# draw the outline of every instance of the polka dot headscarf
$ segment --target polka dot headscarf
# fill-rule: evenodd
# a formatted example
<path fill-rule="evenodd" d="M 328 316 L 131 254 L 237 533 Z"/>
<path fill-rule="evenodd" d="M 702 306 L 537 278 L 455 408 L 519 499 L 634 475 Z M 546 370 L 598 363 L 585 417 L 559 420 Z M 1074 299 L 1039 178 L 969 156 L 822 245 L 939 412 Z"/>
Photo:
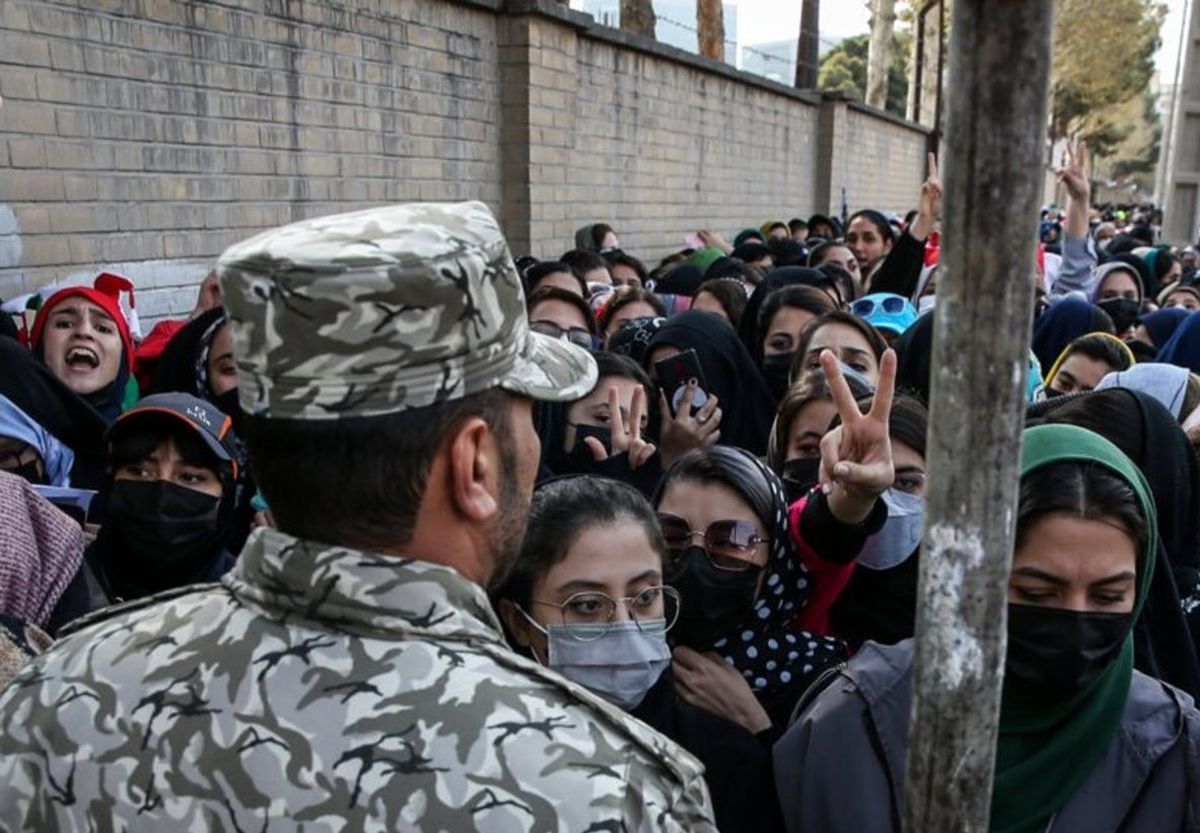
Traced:
<path fill-rule="evenodd" d="M 763 479 L 770 490 L 771 506 L 763 506 L 739 489 L 770 532 L 771 549 L 759 595 L 750 618 L 714 643 L 714 649 L 743 674 L 757 695 L 767 695 L 798 684 L 807 685 L 824 671 L 846 658 L 846 647 L 840 640 L 792 630 L 789 625 L 808 599 L 809 577 L 789 534 L 788 505 L 780 478 L 756 457 L 740 449 L 725 449 L 740 457 L 743 475 Z"/>

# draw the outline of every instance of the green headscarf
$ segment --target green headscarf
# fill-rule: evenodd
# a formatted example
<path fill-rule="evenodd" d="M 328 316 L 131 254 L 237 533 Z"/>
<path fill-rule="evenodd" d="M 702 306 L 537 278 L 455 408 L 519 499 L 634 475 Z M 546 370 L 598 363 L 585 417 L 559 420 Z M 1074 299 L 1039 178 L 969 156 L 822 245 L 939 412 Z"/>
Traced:
<path fill-rule="evenodd" d="M 705 271 L 716 261 L 726 256 L 721 249 L 710 247 L 697 250 L 689 257 L 687 262 L 696 266 Z"/>
<path fill-rule="evenodd" d="M 1132 679 L 1134 647 L 1131 629 L 1116 660 L 1090 685 L 1068 701 L 1045 701 L 1006 683 L 1002 700 L 990 829 L 994 833 L 1031 833 L 1044 830 L 1050 818 L 1066 803 L 1104 755 L 1121 723 Z M 1131 622 L 1137 619 L 1148 593 L 1157 547 L 1156 511 L 1150 489 L 1139 469 L 1111 442 L 1088 430 L 1069 425 L 1045 425 L 1025 431 L 1021 475 L 1057 462 L 1082 461 L 1103 465 L 1129 484 L 1137 495 L 1147 526 L 1147 541 L 1137 566 L 1136 596 Z"/>

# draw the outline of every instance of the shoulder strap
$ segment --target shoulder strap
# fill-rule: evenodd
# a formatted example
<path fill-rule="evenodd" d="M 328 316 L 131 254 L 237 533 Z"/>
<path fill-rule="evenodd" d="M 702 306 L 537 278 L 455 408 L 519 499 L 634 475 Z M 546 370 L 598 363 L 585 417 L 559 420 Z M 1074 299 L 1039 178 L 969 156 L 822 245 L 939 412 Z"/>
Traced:
<path fill-rule="evenodd" d="M 822 692 L 830 686 L 838 676 L 843 676 L 847 666 L 847 662 L 842 662 L 825 670 L 810 685 L 801 696 L 793 709 L 788 722 L 789 727 L 794 724 L 819 696 Z"/>

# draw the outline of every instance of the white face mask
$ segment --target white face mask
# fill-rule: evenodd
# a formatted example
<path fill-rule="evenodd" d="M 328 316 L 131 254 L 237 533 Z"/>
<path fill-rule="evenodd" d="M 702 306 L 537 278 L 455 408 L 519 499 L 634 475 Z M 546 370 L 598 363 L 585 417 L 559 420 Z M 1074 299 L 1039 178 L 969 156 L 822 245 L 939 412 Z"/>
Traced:
<path fill-rule="evenodd" d="M 875 570 L 885 570 L 898 566 L 907 560 L 919 546 L 922 537 L 925 506 L 924 498 L 889 488 L 882 496 L 888 510 L 888 517 L 882 529 L 867 540 L 857 559 L 857 563 L 864 568 Z"/>
<path fill-rule="evenodd" d="M 919 314 L 923 314 L 934 308 L 936 303 L 936 295 L 926 295 L 919 298 L 917 306 Z"/>
<path fill-rule="evenodd" d="M 544 628 L 525 613 L 526 618 L 548 638 L 548 667 L 626 711 L 637 707 L 671 662 L 671 653 L 666 641 L 666 623 L 663 619 L 640 622 L 641 627 L 633 621 L 587 626 L 550 625 Z M 590 631 L 604 635 L 582 640 L 571 635 Z"/>

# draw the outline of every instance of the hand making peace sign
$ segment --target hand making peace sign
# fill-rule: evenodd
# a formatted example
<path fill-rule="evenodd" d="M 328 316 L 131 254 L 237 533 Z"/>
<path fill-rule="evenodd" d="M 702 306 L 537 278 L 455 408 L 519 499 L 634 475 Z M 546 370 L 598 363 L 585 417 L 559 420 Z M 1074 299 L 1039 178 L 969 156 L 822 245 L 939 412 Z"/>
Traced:
<path fill-rule="evenodd" d="M 628 426 L 621 412 L 619 393 L 616 386 L 610 386 L 608 390 L 609 423 L 611 435 L 612 456 L 615 457 L 628 452 L 630 469 L 636 469 L 648 461 L 656 452 L 655 444 L 646 442 L 642 437 L 642 420 L 645 407 L 645 389 L 639 385 L 634 388 L 631 399 Z M 593 437 L 588 437 L 583 440 L 597 461 L 607 460 L 609 455 L 601 441 Z"/>
<path fill-rule="evenodd" d="M 941 216 L 944 190 L 939 174 L 937 155 L 933 153 L 927 154 L 928 174 L 921 187 L 918 206 L 918 213 L 909 230 L 910 236 L 919 241 L 924 241 L 934 229 Z"/>
<path fill-rule="evenodd" d="M 845 380 L 839 362 L 831 351 L 824 351 L 820 357 L 839 415 L 841 424 L 826 434 L 821 442 L 820 481 L 828 498 L 830 510 L 839 521 L 849 524 L 859 524 L 866 520 L 880 495 L 892 486 L 895 475 L 889 431 L 889 418 L 894 396 L 897 361 L 896 354 L 890 349 L 883 354 L 879 381 L 869 413 L 862 414 Z"/>

